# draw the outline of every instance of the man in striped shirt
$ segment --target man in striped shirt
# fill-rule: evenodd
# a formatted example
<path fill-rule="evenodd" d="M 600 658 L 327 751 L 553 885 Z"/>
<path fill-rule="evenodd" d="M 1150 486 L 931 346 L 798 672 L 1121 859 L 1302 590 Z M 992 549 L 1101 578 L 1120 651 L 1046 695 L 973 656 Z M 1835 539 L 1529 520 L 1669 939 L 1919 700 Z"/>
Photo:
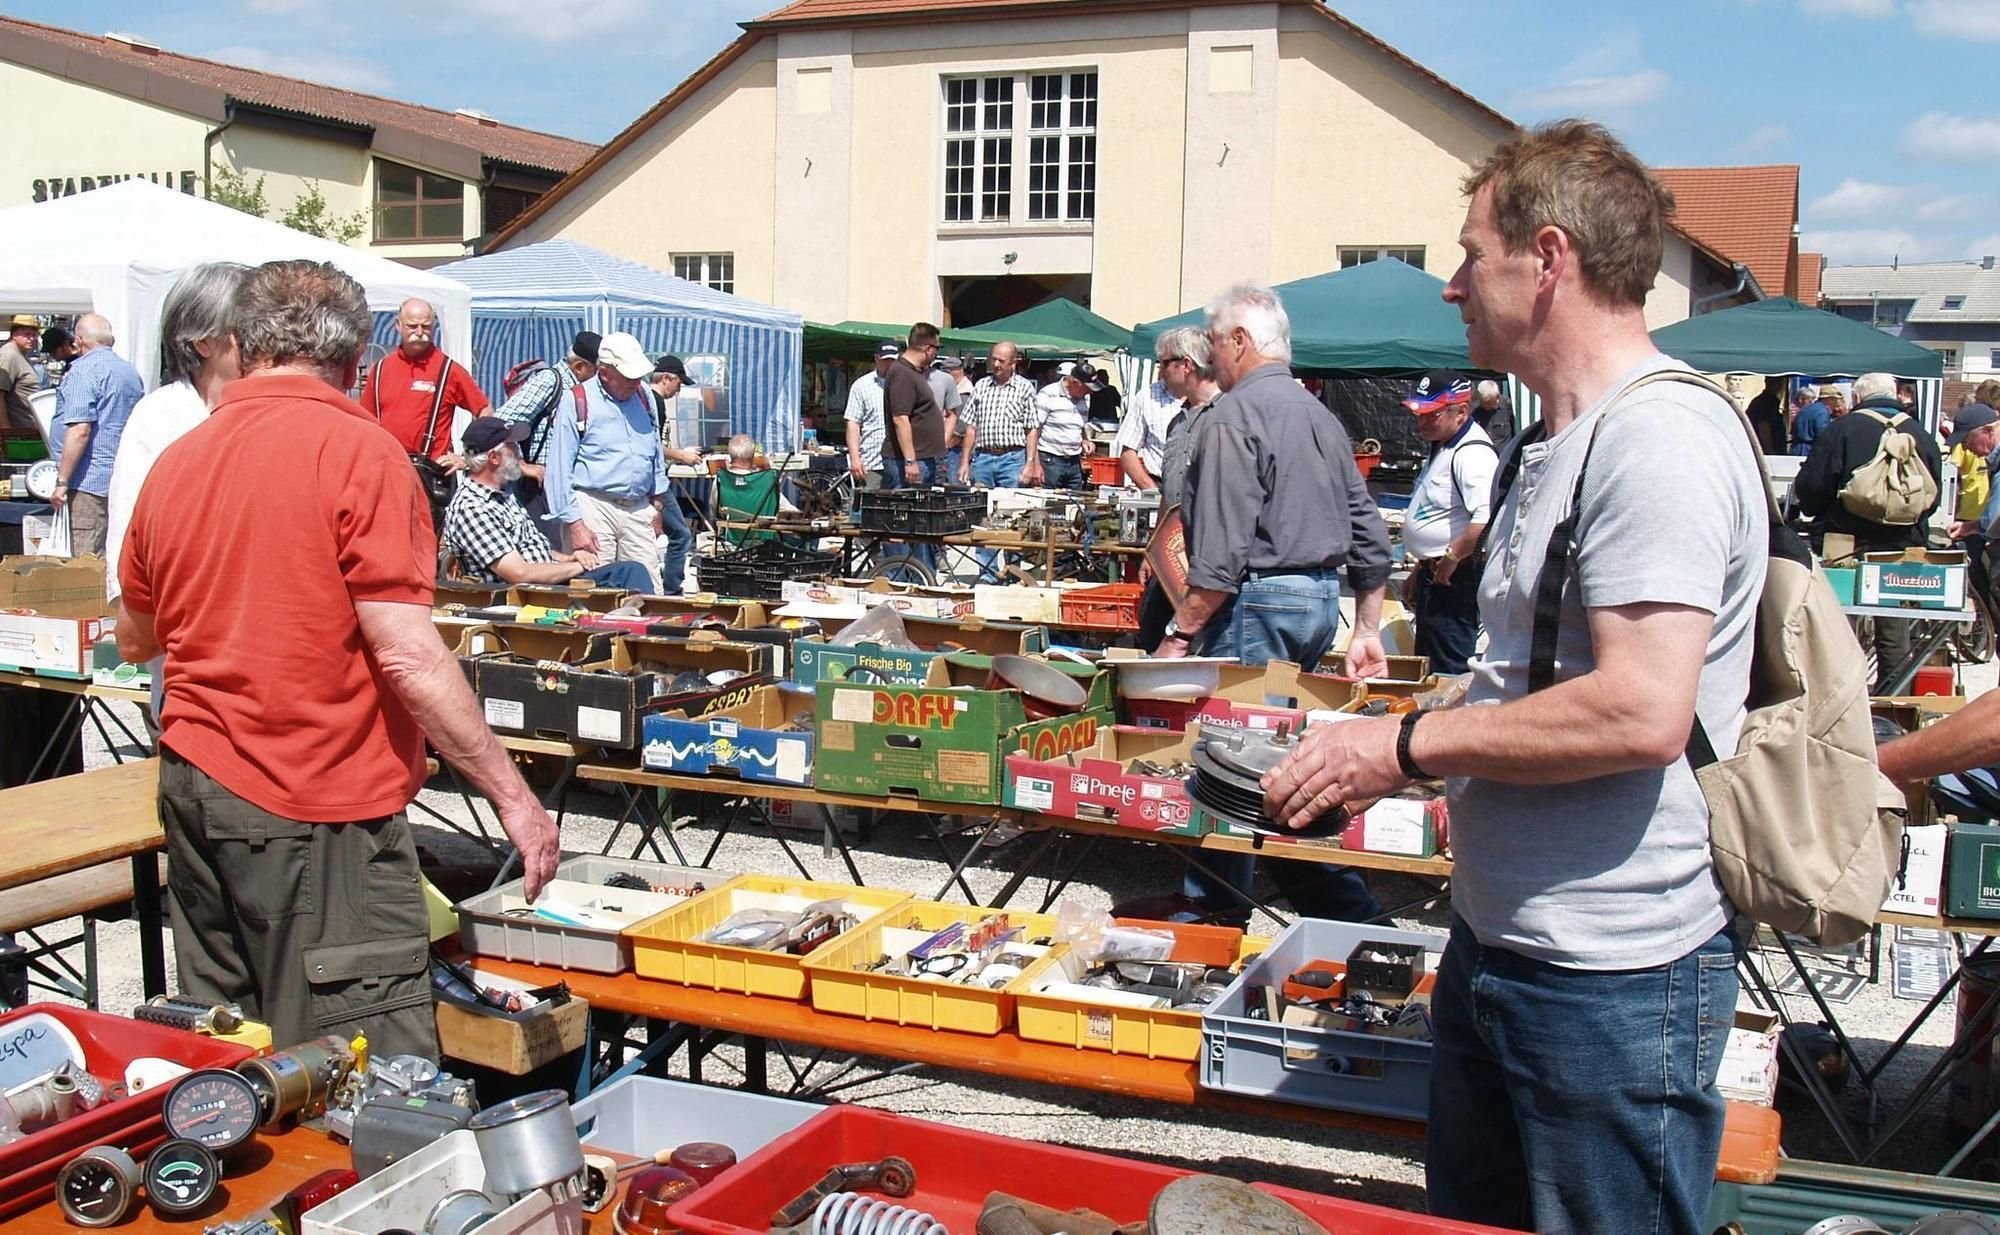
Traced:
<path fill-rule="evenodd" d="M 548 441 L 554 413 L 559 406 L 574 401 L 567 392 L 595 376 L 601 335 L 593 331 L 579 331 L 562 365 L 549 365 L 533 373 L 499 408 L 496 415 L 507 425 L 527 425 L 528 431 L 520 449 L 522 478 L 515 487 L 517 497 L 545 535 L 560 546 L 567 538 L 563 525 L 550 517 L 543 483 Z"/>
<path fill-rule="evenodd" d="M 1035 385 L 1018 371 L 1019 349 L 1009 341 L 995 343 L 988 356 L 989 374 L 975 383 L 961 418 L 965 429 L 957 476 L 960 484 L 975 484 L 985 487 L 1017 487 L 1027 460 L 1037 451 L 1039 432 Z"/>

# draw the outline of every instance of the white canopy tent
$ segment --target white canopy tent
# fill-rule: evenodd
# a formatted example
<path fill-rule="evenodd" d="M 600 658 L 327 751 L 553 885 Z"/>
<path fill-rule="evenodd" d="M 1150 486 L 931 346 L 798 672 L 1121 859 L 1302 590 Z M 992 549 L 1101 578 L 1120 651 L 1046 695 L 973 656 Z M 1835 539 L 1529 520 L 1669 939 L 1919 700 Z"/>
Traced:
<path fill-rule="evenodd" d="M 471 361 L 471 293 L 463 284 L 135 178 L 75 196 L 0 210 L 0 313 L 98 313 L 110 320 L 117 340 L 116 350 L 138 369 L 150 388 L 158 382 L 160 312 L 164 298 L 184 269 L 203 262 L 229 260 L 253 265 L 275 260 L 306 259 L 333 263 L 364 285 L 370 310 L 392 312 L 408 297 L 430 301 L 439 317 L 439 345 L 468 367 Z"/>

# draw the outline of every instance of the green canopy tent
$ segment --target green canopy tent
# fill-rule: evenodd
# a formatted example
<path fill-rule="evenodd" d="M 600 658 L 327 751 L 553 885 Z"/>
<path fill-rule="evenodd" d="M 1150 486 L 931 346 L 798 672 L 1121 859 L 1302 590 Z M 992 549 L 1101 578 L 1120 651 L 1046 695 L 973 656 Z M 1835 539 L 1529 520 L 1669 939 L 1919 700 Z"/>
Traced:
<path fill-rule="evenodd" d="M 1770 376 L 1849 377 L 1880 371 L 1915 383 L 1919 419 L 1933 429 L 1938 422 L 1942 392 L 1943 358 L 1937 353 L 1858 322 L 1780 297 L 1693 317 L 1652 332 L 1652 338 L 1661 351 L 1705 373 L 1750 373 Z"/>
<path fill-rule="evenodd" d="M 1002 339 L 1017 340 L 1023 338 L 1070 346 L 1070 356 L 1107 353 L 1128 345 L 1133 333 L 1066 298 L 1056 298 L 1020 312 L 995 320 L 945 332 L 948 337 L 991 344 Z"/>
<path fill-rule="evenodd" d="M 1442 300 L 1443 280 L 1396 260 L 1380 260 L 1276 286 L 1291 322 L 1294 370 L 1304 375 L 1349 376 L 1420 371 L 1440 367 L 1469 369 L 1464 328 L 1457 309 Z M 1204 310 L 1198 309 L 1139 326 L 1130 334 L 1133 353 L 1150 358 L 1157 336 L 1176 326 L 1204 326 Z"/>

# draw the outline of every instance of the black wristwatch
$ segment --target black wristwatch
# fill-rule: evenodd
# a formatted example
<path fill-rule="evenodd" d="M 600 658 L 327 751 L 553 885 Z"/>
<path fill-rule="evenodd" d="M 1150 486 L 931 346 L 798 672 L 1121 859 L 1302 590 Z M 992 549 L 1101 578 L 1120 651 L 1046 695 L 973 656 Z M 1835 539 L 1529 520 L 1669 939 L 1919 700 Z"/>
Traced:
<path fill-rule="evenodd" d="M 1437 779 L 1422 769 L 1415 761 L 1410 750 L 1416 725 L 1425 713 L 1421 711 L 1413 711 L 1405 714 L 1400 725 L 1396 749 L 1397 760 L 1402 773 L 1413 781 L 1427 781 Z"/>

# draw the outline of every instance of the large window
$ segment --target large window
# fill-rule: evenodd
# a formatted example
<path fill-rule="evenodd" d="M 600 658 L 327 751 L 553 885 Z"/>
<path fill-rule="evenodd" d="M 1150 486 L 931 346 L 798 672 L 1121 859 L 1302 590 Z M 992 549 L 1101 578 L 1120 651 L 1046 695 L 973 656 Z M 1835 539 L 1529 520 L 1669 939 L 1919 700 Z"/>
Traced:
<path fill-rule="evenodd" d="M 1091 222 L 1094 218 L 1098 76 L 1094 71 L 944 78 L 943 220 L 947 223 Z M 1027 192 L 1015 194 L 1017 161 Z"/>
<path fill-rule="evenodd" d="M 378 160 L 375 165 L 375 238 L 377 242 L 434 241 L 464 241 L 464 184 L 456 180 L 427 173 L 404 165 Z"/>
<path fill-rule="evenodd" d="M 730 293 L 734 292 L 733 253 L 714 254 L 675 254 L 672 259 L 676 277 L 705 285 L 715 290 Z"/>
<path fill-rule="evenodd" d="M 1378 260 L 1387 259 L 1399 260 L 1419 270 L 1425 269 L 1425 246 L 1343 246 L 1338 249 L 1340 268 L 1345 269 Z"/>

